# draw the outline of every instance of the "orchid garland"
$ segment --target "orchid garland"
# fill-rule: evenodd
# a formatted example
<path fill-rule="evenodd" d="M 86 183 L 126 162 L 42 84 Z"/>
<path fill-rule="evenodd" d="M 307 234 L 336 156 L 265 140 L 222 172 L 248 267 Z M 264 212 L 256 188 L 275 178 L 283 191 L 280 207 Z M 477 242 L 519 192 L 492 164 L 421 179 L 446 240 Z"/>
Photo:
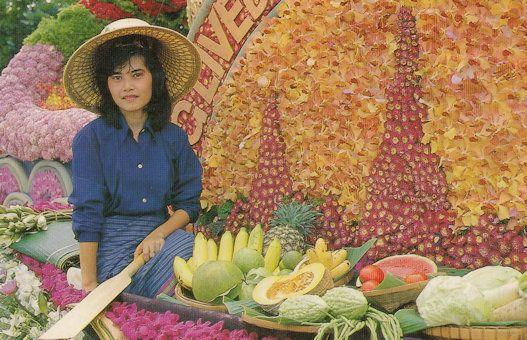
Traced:
<path fill-rule="evenodd" d="M 10 193 L 20 191 L 18 183 L 15 177 L 11 172 L 9 167 L 0 167 L 0 205 Z"/>
<path fill-rule="evenodd" d="M 64 313 L 57 310 L 47 298 L 41 287 L 41 283 L 34 273 L 28 269 L 28 267 L 15 257 L 11 249 L 5 249 L 0 254 L 0 334 L 8 337 L 36 339 L 42 332 L 52 324 L 59 320 Z"/>
<path fill-rule="evenodd" d="M 52 201 L 54 199 L 62 197 L 67 196 L 67 193 L 65 192 L 56 172 L 50 169 L 45 169 L 34 175 L 34 176 L 28 193 L 33 200 L 34 204 L 40 204 L 44 202 Z"/>
<path fill-rule="evenodd" d="M 46 87 L 40 84 L 50 84 L 59 79 L 62 71 L 62 56 L 51 46 L 39 44 L 35 45 L 25 45 L 4 70 L 0 79 L 0 90 L 4 95 L 0 101 L 0 145 L 4 147 L 5 152 L 19 159 L 30 161 L 41 158 L 48 159 L 59 159 L 64 162 L 70 161 L 72 156 L 71 145 L 74 136 L 79 129 L 95 118 L 95 114 L 85 110 L 76 108 L 64 110 L 49 111 L 36 106 L 47 97 Z"/>
<path fill-rule="evenodd" d="M 170 312 L 160 313 L 137 309 L 136 304 L 112 303 L 106 315 L 119 327 L 127 339 L 170 339 L 174 338 L 195 339 L 222 339 L 245 340 L 259 339 L 256 333 L 248 333 L 245 329 L 233 330 L 225 329 L 222 322 L 214 323 L 198 321 L 180 321 L 179 315 Z M 41 288 L 49 293 L 51 301 L 60 308 L 66 308 L 69 304 L 79 302 L 87 294 L 83 291 L 77 290 L 67 282 L 66 274 L 51 264 L 43 264 L 25 255 L 20 255 L 20 260 L 42 280 Z"/>

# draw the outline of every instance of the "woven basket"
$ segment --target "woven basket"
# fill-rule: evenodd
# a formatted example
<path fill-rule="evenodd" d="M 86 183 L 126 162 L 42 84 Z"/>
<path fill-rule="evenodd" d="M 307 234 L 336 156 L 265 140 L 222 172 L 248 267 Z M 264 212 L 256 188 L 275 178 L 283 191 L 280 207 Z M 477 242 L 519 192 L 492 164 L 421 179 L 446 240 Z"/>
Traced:
<path fill-rule="evenodd" d="M 404 305 L 415 301 L 428 282 L 428 280 L 387 289 L 369 291 L 364 293 L 365 296 L 370 303 L 385 310 L 390 313 L 395 312 L 400 307 Z"/>
<path fill-rule="evenodd" d="M 175 298 L 179 301 L 188 306 L 212 311 L 221 312 L 228 312 L 228 311 L 225 305 L 216 305 L 195 300 L 188 296 L 191 294 L 186 289 L 182 289 L 182 287 L 178 284 L 175 289 Z"/>
<path fill-rule="evenodd" d="M 263 328 L 282 331 L 304 333 L 318 333 L 318 327 L 314 326 L 292 325 L 286 325 L 271 321 L 267 320 L 264 320 L 244 314 L 241 317 L 242 320 L 247 323 L 258 327 Z"/>
<path fill-rule="evenodd" d="M 443 339 L 456 339 L 479 340 L 527 340 L 527 327 L 495 327 L 487 326 L 483 327 L 475 326 L 470 327 L 466 326 L 443 326 L 439 327 L 435 327 L 424 330 L 424 333 L 434 338 Z"/>

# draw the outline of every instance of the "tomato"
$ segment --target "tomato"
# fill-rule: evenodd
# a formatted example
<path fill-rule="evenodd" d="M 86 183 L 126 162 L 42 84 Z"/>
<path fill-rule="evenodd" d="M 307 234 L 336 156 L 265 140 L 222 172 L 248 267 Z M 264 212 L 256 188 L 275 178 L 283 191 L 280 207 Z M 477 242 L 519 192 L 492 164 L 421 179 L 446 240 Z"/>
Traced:
<path fill-rule="evenodd" d="M 362 268 L 359 273 L 359 277 L 361 282 L 365 282 L 370 280 L 374 280 L 378 282 L 382 282 L 384 278 L 384 274 L 382 270 L 378 266 L 374 265 L 369 265 Z"/>
<path fill-rule="evenodd" d="M 368 291 L 370 291 L 374 289 L 379 285 L 379 281 L 373 280 L 369 280 L 362 283 L 361 290 L 365 292 Z"/>
<path fill-rule="evenodd" d="M 411 274 L 405 277 L 404 280 L 407 283 L 414 283 L 428 280 L 428 277 L 425 275 L 421 273 L 417 273 L 415 274 Z"/>

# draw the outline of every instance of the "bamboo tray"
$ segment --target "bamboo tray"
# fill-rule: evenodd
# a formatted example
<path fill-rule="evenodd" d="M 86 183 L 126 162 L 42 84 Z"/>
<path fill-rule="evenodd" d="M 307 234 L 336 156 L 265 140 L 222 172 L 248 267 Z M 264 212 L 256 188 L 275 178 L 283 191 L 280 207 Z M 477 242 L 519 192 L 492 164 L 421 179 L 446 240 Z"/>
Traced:
<path fill-rule="evenodd" d="M 312 333 L 316 334 L 318 331 L 318 327 L 314 326 L 290 325 L 286 325 L 271 321 L 261 319 L 253 317 L 243 314 L 241 317 L 242 321 L 255 326 L 262 328 L 270 329 L 275 330 L 292 332 L 303 333 Z"/>
<path fill-rule="evenodd" d="M 175 298 L 179 301 L 188 306 L 212 311 L 221 312 L 227 313 L 228 311 L 225 305 L 221 304 L 222 305 L 216 305 L 208 303 L 198 301 L 188 296 L 191 293 L 184 294 L 188 290 L 184 289 L 178 284 L 175 289 Z"/>
<path fill-rule="evenodd" d="M 433 327 L 422 331 L 426 334 L 435 338 L 442 339 L 479 340 L 527 340 L 527 327 L 516 327 L 512 326 L 508 327 L 478 326 L 474 326 L 470 327 L 466 326 L 450 326 Z"/>
<path fill-rule="evenodd" d="M 388 312 L 391 313 L 395 312 L 398 308 L 404 305 L 415 301 L 418 296 L 427 284 L 429 280 L 423 281 L 387 289 L 366 291 L 364 294 L 368 301 L 377 306 L 382 308 Z"/>

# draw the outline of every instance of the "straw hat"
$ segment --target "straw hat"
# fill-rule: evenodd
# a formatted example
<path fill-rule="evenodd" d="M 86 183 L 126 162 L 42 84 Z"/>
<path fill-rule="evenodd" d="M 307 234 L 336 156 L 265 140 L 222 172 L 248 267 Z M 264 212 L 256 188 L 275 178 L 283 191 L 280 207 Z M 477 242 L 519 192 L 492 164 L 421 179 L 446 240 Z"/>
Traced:
<path fill-rule="evenodd" d="M 162 47 L 158 54 L 167 78 L 167 86 L 171 102 L 176 102 L 192 88 L 196 81 L 200 71 L 201 61 L 197 50 L 191 42 L 184 36 L 170 29 L 151 25 L 144 21 L 133 18 L 128 18 L 112 22 L 103 29 L 100 34 L 87 41 L 76 50 L 68 61 L 64 69 L 63 80 L 65 89 L 70 98 L 80 106 L 94 112 L 102 99 L 97 88 L 94 71 L 93 56 L 97 48 L 104 43 L 115 38 L 135 34 L 151 37 L 156 39 L 161 43 Z"/>

